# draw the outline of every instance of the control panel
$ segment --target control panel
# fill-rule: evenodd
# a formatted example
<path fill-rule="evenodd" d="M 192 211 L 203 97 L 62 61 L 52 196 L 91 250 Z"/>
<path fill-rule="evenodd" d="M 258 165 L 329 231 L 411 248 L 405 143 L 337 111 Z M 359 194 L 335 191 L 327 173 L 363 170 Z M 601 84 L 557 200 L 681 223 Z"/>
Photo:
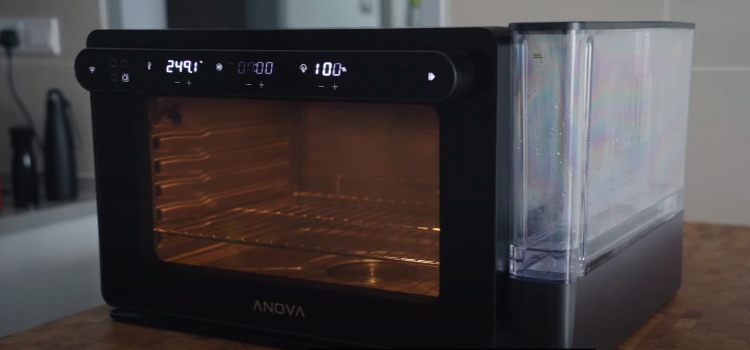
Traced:
<path fill-rule="evenodd" d="M 159 94 L 198 94 L 293 98 L 379 99 L 399 100 L 436 101 L 450 97 L 474 78 L 470 61 L 462 54 L 431 51 L 260 51 L 213 50 L 86 49 L 80 53 L 76 61 L 76 76 L 83 87 L 91 91 L 141 92 Z"/>

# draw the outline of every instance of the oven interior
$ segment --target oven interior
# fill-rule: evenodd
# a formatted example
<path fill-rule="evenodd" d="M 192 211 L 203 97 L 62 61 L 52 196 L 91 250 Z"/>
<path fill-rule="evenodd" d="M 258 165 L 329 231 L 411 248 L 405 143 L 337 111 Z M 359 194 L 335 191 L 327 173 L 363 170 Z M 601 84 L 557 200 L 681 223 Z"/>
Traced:
<path fill-rule="evenodd" d="M 203 266 L 341 285 L 360 286 L 362 291 L 382 290 L 432 297 L 439 295 L 439 119 L 434 109 L 423 105 L 313 102 L 212 98 L 157 97 L 152 100 L 150 112 L 155 244 L 158 257 L 165 262 Z"/>

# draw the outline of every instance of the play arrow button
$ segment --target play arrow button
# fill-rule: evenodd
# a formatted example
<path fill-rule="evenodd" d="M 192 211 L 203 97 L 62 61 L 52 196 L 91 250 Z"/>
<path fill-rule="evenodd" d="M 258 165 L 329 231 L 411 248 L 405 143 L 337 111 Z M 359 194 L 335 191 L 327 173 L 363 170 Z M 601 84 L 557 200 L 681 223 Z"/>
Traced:
<path fill-rule="evenodd" d="M 428 81 L 433 81 L 436 77 L 436 75 L 434 73 L 430 72 L 428 74 Z"/>

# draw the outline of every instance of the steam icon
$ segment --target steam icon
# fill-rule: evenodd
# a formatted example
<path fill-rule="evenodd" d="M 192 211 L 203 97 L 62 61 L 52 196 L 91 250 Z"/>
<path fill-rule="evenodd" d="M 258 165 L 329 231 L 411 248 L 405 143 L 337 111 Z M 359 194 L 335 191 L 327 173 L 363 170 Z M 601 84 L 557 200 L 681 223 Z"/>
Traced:
<path fill-rule="evenodd" d="M 305 73 L 308 68 L 306 65 L 307 64 L 302 63 L 304 64 L 301 64 L 299 68 L 302 73 Z"/>

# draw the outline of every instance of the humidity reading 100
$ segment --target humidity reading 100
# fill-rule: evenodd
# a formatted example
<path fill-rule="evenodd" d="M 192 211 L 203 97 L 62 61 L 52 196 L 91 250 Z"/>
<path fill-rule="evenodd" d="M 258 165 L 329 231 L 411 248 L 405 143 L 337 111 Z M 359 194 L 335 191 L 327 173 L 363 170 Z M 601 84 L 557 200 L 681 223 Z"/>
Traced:
<path fill-rule="evenodd" d="M 340 76 L 343 72 L 347 72 L 347 68 L 340 63 L 325 62 L 323 63 L 316 63 L 315 68 L 315 75 L 330 76 Z"/>

